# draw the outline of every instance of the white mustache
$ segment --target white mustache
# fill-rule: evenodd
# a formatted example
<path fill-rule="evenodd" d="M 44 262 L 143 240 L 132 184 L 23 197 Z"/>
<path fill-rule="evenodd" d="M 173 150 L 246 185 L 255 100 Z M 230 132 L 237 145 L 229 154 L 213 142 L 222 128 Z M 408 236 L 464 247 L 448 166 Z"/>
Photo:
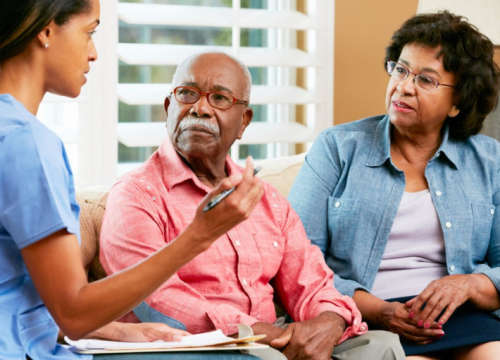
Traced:
<path fill-rule="evenodd" d="M 220 129 L 218 125 L 210 123 L 204 120 L 199 119 L 194 117 L 189 116 L 185 118 L 180 122 L 179 126 L 180 130 L 185 130 L 190 128 L 194 126 L 204 127 L 205 128 L 216 134 L 220 134 Z"/>

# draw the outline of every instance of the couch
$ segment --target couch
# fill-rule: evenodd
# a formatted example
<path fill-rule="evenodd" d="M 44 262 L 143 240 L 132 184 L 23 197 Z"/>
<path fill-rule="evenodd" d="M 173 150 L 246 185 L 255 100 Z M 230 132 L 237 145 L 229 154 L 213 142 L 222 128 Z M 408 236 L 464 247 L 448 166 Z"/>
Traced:
<path fill-rule="evenodd" d="M 97 187 L 91 187 L 93 188 L 77 189 L 77 199 L 81 207 L 80 219 L 81 235 L 81 244 L 82 260 L 85 268 L 88 274 L 89 281 L 94 281 L 103 278 L 106 274 L 99 261 L 99 236 L 101 229 L 102 221 L 106 208 L 106 202 L 109 188 Z M 296 155 L 260 161 L 256 161 L 256 165 L 262 165 L 262 170 L 259 172 L 258 177 L 270 183 L 277 188 L 280 194 L 286 198 L 305 158 L 305 154 Z"/>

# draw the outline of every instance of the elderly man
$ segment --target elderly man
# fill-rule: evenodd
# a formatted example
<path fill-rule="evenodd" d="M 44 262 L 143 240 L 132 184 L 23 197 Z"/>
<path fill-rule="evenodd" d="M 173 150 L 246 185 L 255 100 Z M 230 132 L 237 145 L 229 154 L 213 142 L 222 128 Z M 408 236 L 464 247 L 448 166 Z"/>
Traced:
<path fill-rule="evenodd" d="M 230 335 L 238 331 L 234 324 L 243 323 L 251 326 L 256 334 L 267 334 L 264 342 L 282 350 L 289 359 L 328 359 L 332 356 L 339 359 L 404 359 L 397 337 L 385 332 L 367 332 L 367 328 L 351 298 L 342 295 L 332 286 L 333 276 L 318 248 L 310 244 L 298 216 L 270 184 L 263 183 L 264 195 L 248 219 L 220 238 L 207 250 L 185 266 L 128 316 L 128 321 L 160 321 L 197 333 L 218 329 Z M 248 107 L 251 81 L 248 69 L 236 59 L 221 53 L 203 53 L 190 58 L 180 65 L 174 77 L 172 93 L 165 99 L 168 136 L 157 152 L 138 169 L 124 176 L 110 191 L 101 237 L 101 262 L 109 275 L 139 262 L 175 238 L 190 222 L 201 199 L 224 178 L 243 171 L 233 163 L 227 153 L 234 141 L 241 138 L 253 115 L 252 109 Z M 296 322 L 286 328 L 276 326 L 275 298 Z M 223 201 L 231 201 L 230 196 Z"/>

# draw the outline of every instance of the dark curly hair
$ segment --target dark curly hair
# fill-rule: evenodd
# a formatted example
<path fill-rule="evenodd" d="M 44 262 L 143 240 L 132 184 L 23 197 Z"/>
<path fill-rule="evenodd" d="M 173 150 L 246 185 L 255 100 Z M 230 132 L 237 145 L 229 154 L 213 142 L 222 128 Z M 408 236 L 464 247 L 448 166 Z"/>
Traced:
<path fill-rule="evenodd" d="M 21 53 L 34 38 L 53 20 L 59 26 L 63 25 L 74 15 L 89 12 L 92 8 L 92 3 L 88 0 L 0 0 L 0 63 Z"/>
<path fill-rule="evenodd" d="M 421 14 L 413 17 L 405 22 L 400 29 L 393 34 L 390 45 L 386 49 L 386 56 L 385 61 L 397 61 L 405 45 L 413 43 L 434 48 L 440 45 L 441 49 L 437 56 L 442 56 L 443 64 L 445 70 L 455 75 L 456 83 L 454 90 L 455 105 L 460 111 L 458 115 L 448 122 L 450 129 L 450 136 L 456 139 L 463 139 L 476 134 L 481 130 L 485 118 L 498 104 L 500 80 L 500 69 L 494 61 L 494 47 L 491 41 L 462 17 L 445 11 L 432 14 Z"/>

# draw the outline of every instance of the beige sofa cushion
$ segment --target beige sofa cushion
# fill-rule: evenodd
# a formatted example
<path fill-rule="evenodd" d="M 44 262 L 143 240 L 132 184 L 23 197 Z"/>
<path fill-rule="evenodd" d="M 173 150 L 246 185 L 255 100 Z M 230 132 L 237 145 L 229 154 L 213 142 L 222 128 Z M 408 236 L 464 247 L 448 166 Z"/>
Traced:
<path fill-rule="evenodd" d="M 77 191 L 77 200 L 81 206 L 80 219 L 81 243 L 81 248 L 82 260 L 84 267 L 88 274 L 89 281 L 94 281 L 107 276 L 99 261 L 99 236 L 101 229 L 109 188 L 99 187 L 81 189 Z"/>
<path fill-rule="evenodd" d="M 263 180 L 268 182 L 275 187 L 283 197 L 287 197 L 298 173 L 304 161 L 306 153 L 302 154 L 265 160 L 256 161 L 256 164 L 264 166 L 257 176 Z"/>
<path fill-rule="evenodd" d="M 107 275 L 99 261 L 99 236 L 102 225 L 102 220 L 104 215 L 109 188 L 101 187 L 92 187 L 94 188 L 79 189 L 77 192 L 77 200 L 81 207 L 80 219 L 81 235 L 81 248 L 83 265 L 88 273 L 89 281 L 94 281 L 102 278 Z M 305 154 L 298 155 L 266 160 L 256 161 L 256 165 L 263 165 L 263 169 L 259 172 L 258 177 L 270 183 L 277 188 L 280 194 L 286 198 L 289 192 L 297 174 L 301 167 L 304 160 Z"/>

